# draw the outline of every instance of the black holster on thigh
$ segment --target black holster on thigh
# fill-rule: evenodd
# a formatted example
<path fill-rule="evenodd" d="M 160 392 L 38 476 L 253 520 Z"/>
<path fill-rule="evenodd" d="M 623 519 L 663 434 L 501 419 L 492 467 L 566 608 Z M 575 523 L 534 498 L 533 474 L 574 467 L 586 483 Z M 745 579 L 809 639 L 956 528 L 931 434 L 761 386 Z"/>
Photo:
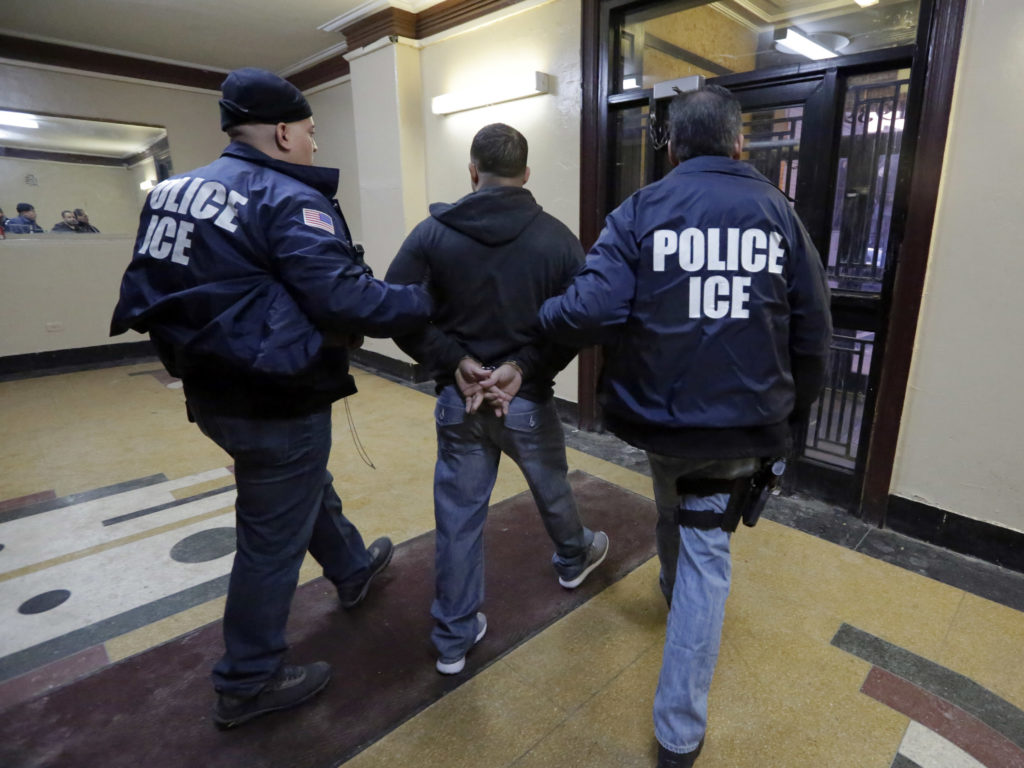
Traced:
<path fill-rule="evenodd" d="M 694 479 L 681 477 L 676 480 L 676 490 L 679 495 L 710 496 L 724 493 L 729 495 L 729 502 L 723 515 L 710 510 L 688 510 L 680 503 L 676 513 L 676 523 L 681 526 L 707 530 L 718 528 L 730 533 L 735 530 L 742 514 L 735 501 L 744 494 L 744 489 L 751 483 L 749 477 L 728 480 L 718 479 Z"/>
<path fill-rule="evenodd" d="M 677 478 L 676 489 L 679 495 L 709 496 L 724 493 L 730 494 L 725 512 L 721 514 L 706 510 L 689 510 L 680 505 L 676 513 L 677 525 L 707 530 L 719 527 L 729 533 L 734 532 L 740 520 L 748 527 L 753 527 L 757 522 L 771 492 L 777 487 L 786 467 L 785 459 L 768 459 L 762 460 L 762 465 L 753 475 L 732 480 Z"/>

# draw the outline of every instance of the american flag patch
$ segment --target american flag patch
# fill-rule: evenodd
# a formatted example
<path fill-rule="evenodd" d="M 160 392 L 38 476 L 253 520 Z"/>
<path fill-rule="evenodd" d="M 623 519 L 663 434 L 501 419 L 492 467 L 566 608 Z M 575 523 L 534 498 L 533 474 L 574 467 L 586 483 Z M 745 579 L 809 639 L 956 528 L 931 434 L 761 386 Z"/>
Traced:
<path fill-rule="evenodd" d="M 306 225 L 327 231 L 335 235 L 335 227 L 332 218 L 327 214 L 317 210 L 304 208 L 302 211 L 303 220 Z"/>

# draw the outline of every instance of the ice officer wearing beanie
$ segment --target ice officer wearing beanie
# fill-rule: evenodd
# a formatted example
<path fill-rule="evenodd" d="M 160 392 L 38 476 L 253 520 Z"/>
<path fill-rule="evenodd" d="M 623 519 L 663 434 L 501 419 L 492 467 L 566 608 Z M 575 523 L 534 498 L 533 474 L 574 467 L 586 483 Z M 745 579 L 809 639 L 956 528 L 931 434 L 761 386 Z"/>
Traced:
<path fill-rule="evenodd" d="M 370 583 L 388 564 L 394 547 L 385 537 L 367 547 L 355 526 L 347 520 L 327 466 L 331 443 L 331 403 L 357 391 L 348 369 L 348 348 L 364 336 L 384 337 L 407 333 L 428 321 L 432 301 L 422 287 L 389 285 L 374 278 L 354 246 L 336 199 L 339 171 L 314 166 L 315 128 L 309 103 L 297 88 L 269 71 L 245 67 L 229 74 L 222 84 L 221 127 L 232 141 L 212 164 L 163 181 L 150 192 L 142 212 L 137 238 L 110 327 L 112 336 L 132 329 L 149 334 L 168 372 L 182 379 L 189 418 L 233 459 L 237 490 L 236 509 L 237 549 L 231 573 L 223 624 L 225 652 L 211 673 L 217 694 L 213 720 L 222 729 L 304 702 L 327 686 L 331 667 L 322 661 L 298 665 L 285 664 L 285 626 L 304 554 L 309 551 L 335 586 L 343 609 L 355 608 L 366 596 Z"/>

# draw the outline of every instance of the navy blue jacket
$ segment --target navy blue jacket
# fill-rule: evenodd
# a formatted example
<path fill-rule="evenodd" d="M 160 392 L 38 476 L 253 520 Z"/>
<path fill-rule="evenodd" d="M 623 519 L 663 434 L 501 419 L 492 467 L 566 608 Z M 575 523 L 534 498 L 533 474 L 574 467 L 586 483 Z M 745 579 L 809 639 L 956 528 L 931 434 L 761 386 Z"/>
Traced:
<path fill-rule="evenodd" d="M 807 411 L 820 391 L 831 338 L 829 291 L 819 255 L 785 196 L 750 165 L 721 156 L 699 156 L 680 164 L 663 179 L 638 191 L 607 217 L 606 226 L 588 256 L 586 266 L 564 295 L 545 302 L 540 314 L 542 327 L 557 340 L 604 344 L 605 359 L 600 385 L 600 398 L 608 428 L 631 444 L 662 454 L 686 457 L 729 458 L 778 455 L 790 449 L 789 417 Z"/>
<path fill-rule="evenodd" d="M 8 232 L 12 234 L 27 234 L 44 233 L 44 229 L 38 225 L 36 221 L 29 219 L 25 216 L 19 215 L 20 216 L 8 219 L 5 226 Z"/>
<path fill-rule="evenodd" d="M 468 355 L 489 366 L 512 360 L 524 371 L 519 396 L 540 403 L 553 395 L 553 378 L 576 354 L 575 348 L 552 344 L 540 338 L 537 313 L 544 300 L 563 291 L 583 264 L 583 249 L 577 237 L 563 224 L 542 210 L 528 190 L 520 187 L 499 186 L 482 188 L 452 204 L 431 204 L 429 217 L 415 227 L 390 265 L 386 278 L 389 282 L 408 283 L 422 282 L 427 277 L 438 308 L 430 326 L 395 341 L 407 354 L 428 366 L 439 390 L 454 382 L 455 369 L 462 358 Z"/>
<path fill-rule="evenodd" d="M 392 286 L 373 278 L 353 247 L 349 232 L 335 200 L 339 171 L 278 161 L 245 144 L 234 142 L 212 164 L 162 182 L 150 192 L 143 210 L 132 261 L 125 273 L 111 325 L 112 336 L 130 329 L 150 333 L 169 372 L 183 379 L 187 399 L 199 399 L 225 412 L 265 418 L 313 412 L 354 391 L 344 339 L 351 335 L 387 336 L 410 331 L 428 320 L 432 301 L 421 286 Z"/>

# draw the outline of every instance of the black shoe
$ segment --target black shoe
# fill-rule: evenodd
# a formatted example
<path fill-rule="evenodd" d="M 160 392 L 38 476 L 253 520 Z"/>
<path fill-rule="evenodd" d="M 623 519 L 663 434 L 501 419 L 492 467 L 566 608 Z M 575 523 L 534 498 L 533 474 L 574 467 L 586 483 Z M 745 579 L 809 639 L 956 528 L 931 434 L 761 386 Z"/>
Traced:
<path fill-rule="evenodd" d="M 382 537 L 375 540 L 368 548 L 371 560 L 368 574 L 364 580 L 338 586 L 339 599 L 342 607 L 347 609 L 355 607 L 363 601 L 375 576 L 385 569 L 391 561 L 394 551 L 394 547 L 389 537 Z"/>
<path fill-rule="evenodd" d="M 331 678 L 331 667 L 323 661 L 299 666 L 284 665 L 276 676 L 255 696 L 243 698 L 220 693 L 214 708 L 214 722 L 219 729 L 229 729 L 265 714 L 299 705 L 311 698 L 325 688 Z"/>
<path fill-rule="evenodd" d="M 678 753 L 672 752 L 666 749 L 659 743 L 658 748 L 658 761 L 657 768 L 692 768 L 704 745 L 704 739 L 702 738 L 697 747 L 690 752 L 684 753 Z"/>

